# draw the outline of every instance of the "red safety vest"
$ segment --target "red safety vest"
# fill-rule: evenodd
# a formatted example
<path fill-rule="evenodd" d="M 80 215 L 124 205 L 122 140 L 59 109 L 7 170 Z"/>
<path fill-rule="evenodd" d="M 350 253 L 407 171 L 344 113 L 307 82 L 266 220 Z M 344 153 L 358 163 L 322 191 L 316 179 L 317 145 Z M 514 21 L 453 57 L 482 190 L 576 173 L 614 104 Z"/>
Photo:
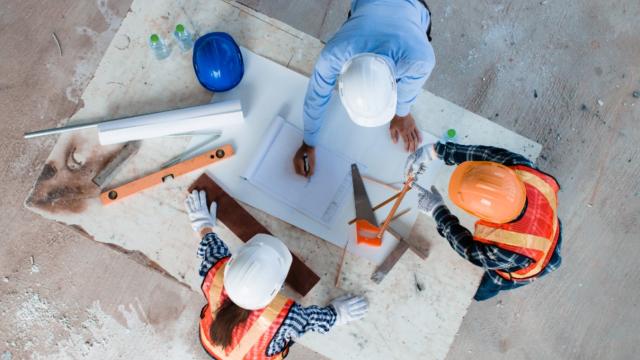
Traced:
<path fill-rule="evenodd" d="M 559 185 L 553 177 L 526 166 L 513 166 L 512 168 L 525 185 L 527 201 L 527 207 L 524 214 L 515 221 L 503 224 L 497 224 L 482 220 L 477 222 L 475 226 L 474 240 L 484 243 L 494 245 L 500 248 L 525 256 L 533 260 L 529 266 L 514 272 L 496 271 L 499 275 L 506 279 L 515 280 L 522 280 L 534 277 L 544 269 L 553 254 L 560 233 L 559 222 L 557 215 L 557 194 L 559 190 Z"/>
<path fill-rule="evenodd" d="M 203 346 L 208 353 L 216 359 L 243 360 L 282 359 L 288 354 L 288 348 L 274 356 L 267 356 L 266 351 L 269 344 L 287 315 L 294 301 L 279 294 L 266 308 L 253 311 L 245 322 L 239 325 L 233 330 L 232 342 L 228 347 L 223 348 L 213 343 L 209 335 L 210 326 L 215 320 L 215 313 L 218 308 L 228 296 L 223 286 L 224 270 L 229 257 L 220 261 L 209 270 L 202 284 L 202 290 L 209 303 L 201 310 L 200 331 L 200 339 Z"/>

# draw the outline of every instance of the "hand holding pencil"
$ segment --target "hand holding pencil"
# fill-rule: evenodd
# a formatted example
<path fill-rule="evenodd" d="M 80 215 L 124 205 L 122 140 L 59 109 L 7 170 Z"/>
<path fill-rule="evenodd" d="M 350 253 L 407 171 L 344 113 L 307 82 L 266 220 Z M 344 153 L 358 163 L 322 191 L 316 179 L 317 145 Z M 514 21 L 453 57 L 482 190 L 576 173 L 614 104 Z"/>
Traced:
<path fill-rule="evenodd" d="M 303 143 L 294 156 L 293 161 L 293 165 L 296 173 L 304 177 L 308 178 L 313 175 L 315 166 L 315 148 Z"/>

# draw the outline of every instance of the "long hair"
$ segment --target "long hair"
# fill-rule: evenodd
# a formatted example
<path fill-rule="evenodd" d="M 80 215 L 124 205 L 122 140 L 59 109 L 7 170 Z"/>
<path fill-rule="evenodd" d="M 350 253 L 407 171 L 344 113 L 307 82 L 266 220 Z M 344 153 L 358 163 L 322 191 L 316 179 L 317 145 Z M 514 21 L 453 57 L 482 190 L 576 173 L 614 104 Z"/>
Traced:
<path fill-rule="evenodd" d="M 252 311 L 244 309 L 236 305 L 227 297 L 216 312 L 215 320 L 213 322 L 209 330 L 211 340 L 216 344 L 224 348 L 230 345 L 232 341 L 232 336 L 234 328 L 247 320 Z"/>

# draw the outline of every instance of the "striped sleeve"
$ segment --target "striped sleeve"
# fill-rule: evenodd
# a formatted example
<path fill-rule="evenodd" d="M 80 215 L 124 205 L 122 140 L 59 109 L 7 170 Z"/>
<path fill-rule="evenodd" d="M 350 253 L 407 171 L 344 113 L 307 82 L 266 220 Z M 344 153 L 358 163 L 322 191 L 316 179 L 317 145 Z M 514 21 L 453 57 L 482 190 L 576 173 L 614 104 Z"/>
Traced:
<path fill-rule="evenodd" d="M 442 205 L 434 210 L 433 217 L 437 224 L 438 232 L 447 239 L 453 249 L 463 257 L 472 263 L 488 270 L 500 270 L 513 271 L 528 266 L 532 260 L 527 257 L 486 244 L 483 244 L 473 240 L 473 236 L 470 231 L 460 224 L 458 218 L 450 213 L 446 206 Z"/>
<path fill-rule="evenodd" d="M 533 162 L 521 155 L 502 148 L 480 145 L 465 145 L 449 142 L 445 144 L 441 143 L 436 143 L 436 151 L 439 157 L 448 165 L 452 165 L 459 164 L 466 161 L 490 161 L 502 164 L 508 166 L 522 165 L 535 168 Z"/>
<path fill-rule="evenodd" d="M 315 306 L 304 307 L 295 302 L 291 308 L 287 316 L 273 338 L 268 347 L 266 355 L 272 356 L 283 351 L 308 331 L 314 331 L 320 333 L 327 333 L 335 323 L 337 315 L 336 311 L 330 306 L 323 307 Z"/>
<path fill-rule="evenodd" d="M 226 244 L 218 237 L 216 233 L 211 232 L 204 236 L 200 243 L 197 254 L 202 260 L 199 271 L 200 276 L 206 276 L 207 272 L 219 261 L 224 258 L 231 256 L 231 254 Z"/>

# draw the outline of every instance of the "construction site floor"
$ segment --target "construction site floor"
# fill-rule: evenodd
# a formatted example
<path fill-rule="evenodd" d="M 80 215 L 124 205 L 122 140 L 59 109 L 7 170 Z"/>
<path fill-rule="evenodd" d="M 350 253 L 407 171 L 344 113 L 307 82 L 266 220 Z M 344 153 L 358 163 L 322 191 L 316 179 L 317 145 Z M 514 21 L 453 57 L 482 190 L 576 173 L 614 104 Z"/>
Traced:
<path fill-rule="evenodd" d="M 560 210 L 564 234 L 563 261 L 560 271 L 527 287 L 501 295 L 489 301 L 472 304 L 447 358 L 574 359 L 588 358 L 631 359 L 638 351 L 640 277 L 635 270 L 640 251 L 638 236 L 640 229 L 640 124 L 640 100 L 632 95 L 640 89 L 640 41 L 640 4 L 636 1 L 498 1 L 480 2 L 434 0 L 428 1 L 433 14 L 433 43 L 438 62 L 426 89 L 544 145 L 538 166 L 557 177 L 561 185 Z M 0 131 L 2 141 L 0 187 L 5 196 L 0 203 L 0 315 L 0 359 L 51 358 L 152 358 L 207 357 L 199 346 L 195 325 L 202 301 L 202 296 L 138 262 L 135 256 L 90 240 L 67 227 L 46 220 L 26 210 L 22 205 L 56 139 L 50 138 L 26 141 L 21 138 L 24 131 L 55 126 L 83 105 L 78 100 L 130 6 L 131 0 L 91 2 L 68 0 L 46 3 L 29 0 L 3 2 L 0 17 L 0 105 L 3 115 Z M 349 1 L 325 0 L 286 1 L 246 0 L 242 3 L 325 41 L 345 19 Z M 291 353 L 293 359 L 318 358 L 299 345 Z M 145 313 L 143 320 L 132 314 Z"/>

